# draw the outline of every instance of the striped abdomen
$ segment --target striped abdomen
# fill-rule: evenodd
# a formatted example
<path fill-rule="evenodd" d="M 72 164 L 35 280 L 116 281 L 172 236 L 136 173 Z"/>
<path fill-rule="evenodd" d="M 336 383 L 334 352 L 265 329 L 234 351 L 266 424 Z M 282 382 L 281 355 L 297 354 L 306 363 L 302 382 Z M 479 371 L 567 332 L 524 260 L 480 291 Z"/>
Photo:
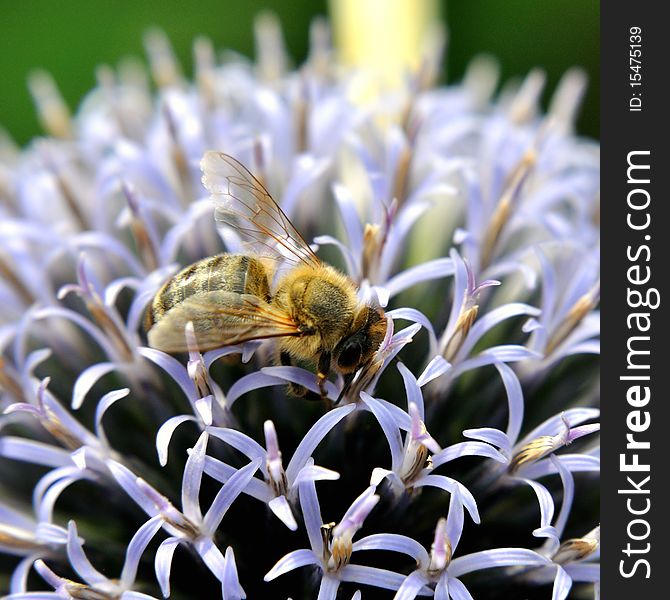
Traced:
<path fill-rule="evenodd" d="M 171 309 L 189 297 L 199 293 L 214 291 L 225 291 L 256 296 L 267 302 L 271 300 L 267 269 L 261 261 L 251 256 L 231 254 L 221 254 L 201 260 L 187 267 L 172 278 L 160 289 L 147 309 L 145 327 L 147 331 Z"/>

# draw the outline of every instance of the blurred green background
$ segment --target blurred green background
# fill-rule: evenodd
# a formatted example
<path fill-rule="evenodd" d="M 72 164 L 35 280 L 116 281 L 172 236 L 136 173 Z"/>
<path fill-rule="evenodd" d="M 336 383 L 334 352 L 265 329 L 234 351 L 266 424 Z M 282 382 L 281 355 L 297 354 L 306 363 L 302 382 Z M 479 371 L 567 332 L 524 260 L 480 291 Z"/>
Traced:
<path fill-rule="evenodd" d="M 263 8 L 272 8 L 280 17 L 289 51 L 297 64 L 306 56 L 309 23 L 313 16 L 327 14 L 327 0 L 273 2 L 258 0 L 235 1 L 203 0 L 188 2 L 181 0 L 137 0 L 133 1 L 95 0 L 0 0 L 0 123 L 18 143 L 24 144 L 40 132 L 26 84 L 27 74 L 35 67 L 45 68 L 52 73 L 70 106 L 75 108 L 83 96 L 94 84 L 94 68 L 101 63 L 116 64 L 120 58 L 129 55 L 143 56 L 142 36 L 149 26 L 157 25 L 167 33 L 187 73 L 191 68 L 191 44 L 195 36 L 204 34 L 210 37 L 218 49 L 226 47 L 253 56 L 252 20 L 255 14 Z M 578 126 L 580 134 L 599 138 L 599 2 L 595 0 L 453 0 L 441 2 L 441 11 L 448 24 L 450 39 L 445 71 L 446 82 L 459 80 L 470 57 L 481 52 L 488 52 L 500 60 L 503 79 L 524 75 L 531 67 L 542 66 L 548 73 L 546 99 L 565 70 L 576 64 L 588 71 L 590 83 Z"/>

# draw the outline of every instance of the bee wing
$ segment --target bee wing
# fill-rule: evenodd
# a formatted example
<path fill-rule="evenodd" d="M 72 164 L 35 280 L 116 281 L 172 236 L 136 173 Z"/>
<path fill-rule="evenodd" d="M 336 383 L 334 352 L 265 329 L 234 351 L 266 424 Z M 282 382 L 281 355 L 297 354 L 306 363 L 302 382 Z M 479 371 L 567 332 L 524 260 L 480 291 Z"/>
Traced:
<path fill-rule="evenodd" d="M 192 322 L 199 350 L 203 351 L 253 340 L 291 336 L 301 336 L 309 333 L 299 329 L 297 325 L 287 313 L 274 307 L 255 296 L 221 291 L 213 291 L 194 295 L 169 310 L 148 332 L 149 345 L 166 352 L 183 352 L 188 350 L 184 330 L 188 322 Z"/>
<path fill-rule="evenodd" d="M 203 174 L 202 181 L 215 203 L 215 218 L 218 223 L 232 226 L 261 255 L 269 250 L 273 257 L 296 264 L 302 263 L 318 268 L 321 262 L 265 188 L 241 163 L 232 157 L 220 152 L 208 151 L 200 162 Z"/>

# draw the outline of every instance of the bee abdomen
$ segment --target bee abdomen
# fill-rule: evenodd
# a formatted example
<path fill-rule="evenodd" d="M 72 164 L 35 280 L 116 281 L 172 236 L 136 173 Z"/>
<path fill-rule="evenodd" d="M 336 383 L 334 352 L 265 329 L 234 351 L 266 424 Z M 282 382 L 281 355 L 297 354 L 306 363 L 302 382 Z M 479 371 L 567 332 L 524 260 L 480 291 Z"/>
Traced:
<path fill-rule="evenodd" d="M 257 296 L 267 302 L 271 301 L 267 269 L 261 261 L 251 256 L 231 254 L 220 254 L 199 261 L 185 268 L 166 283 L 157 293 L 147 311 L 145 327 L 148 330 L 172 308 L 195 294 L 213 291 L 224 291 Z"/>

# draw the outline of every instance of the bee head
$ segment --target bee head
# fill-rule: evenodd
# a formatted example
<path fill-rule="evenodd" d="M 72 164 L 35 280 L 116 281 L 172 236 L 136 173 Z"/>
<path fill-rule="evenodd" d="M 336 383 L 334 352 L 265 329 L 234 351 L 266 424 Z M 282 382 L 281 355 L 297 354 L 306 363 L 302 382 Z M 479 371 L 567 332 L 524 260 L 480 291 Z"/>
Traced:
<path fill-rule="evenodd" d="M 333 352 L 333 357 L 338 371 L 344 375 L 351 374 L 370 361 L 382 342 L 386 332 L 386 321 L 383 310 L 365 305 L 354 320 L 353 333 L 343 339 L 336 347 Z"/>

